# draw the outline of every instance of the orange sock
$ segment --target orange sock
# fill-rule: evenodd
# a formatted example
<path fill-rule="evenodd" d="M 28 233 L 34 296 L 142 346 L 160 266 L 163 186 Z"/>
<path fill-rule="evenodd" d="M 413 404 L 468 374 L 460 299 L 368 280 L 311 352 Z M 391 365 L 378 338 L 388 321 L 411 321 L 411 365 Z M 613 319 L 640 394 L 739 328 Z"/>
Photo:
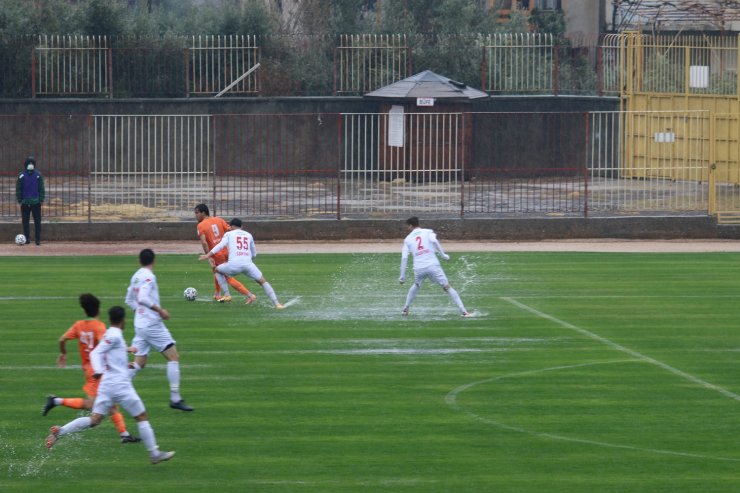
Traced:
<path fill-rule="evenodd" d="M 243 295 L 248 295 L 250 291 L 241 283 L 239 281 L 232 277 L 228 277 L 227 280 L 229 285 L 233 287 Z"/>
<path fill-rule="evenodd" d="M 215 292 L 217 293 L 221 293 L 221 288 L 214 274 L 214 278 Z"/>
<path fill-rule="evenodd" d="M 111 414 L 110 418 L 113 422 L 119 434 L 125 433 L 127 431 L 123 416 L 119 411 L 115 413 Z"/>
<path fill-rule="evenodd" d="M 80 398 L 64 398 L 62 402 L 62 405 L 66 407 L 77 409 L 83 409 L 84 407 L 84 399 Z"/>

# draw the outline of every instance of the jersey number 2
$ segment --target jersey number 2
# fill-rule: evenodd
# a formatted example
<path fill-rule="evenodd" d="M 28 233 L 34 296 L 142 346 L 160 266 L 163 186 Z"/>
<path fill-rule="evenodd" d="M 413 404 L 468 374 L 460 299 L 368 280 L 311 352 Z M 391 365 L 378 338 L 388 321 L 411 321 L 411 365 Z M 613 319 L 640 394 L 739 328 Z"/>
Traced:
<path fill-rule="evenodd" d="M 422 237 L 418 236 L 416 238 L 417 246 L 417 250 L 423 250 L 424 248 Z"/>

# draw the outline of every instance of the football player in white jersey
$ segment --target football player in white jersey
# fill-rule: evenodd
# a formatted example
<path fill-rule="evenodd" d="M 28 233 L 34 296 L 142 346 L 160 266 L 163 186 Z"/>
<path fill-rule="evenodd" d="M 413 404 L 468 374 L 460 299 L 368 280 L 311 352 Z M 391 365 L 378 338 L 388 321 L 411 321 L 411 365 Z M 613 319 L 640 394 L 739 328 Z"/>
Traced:
<path fill-rule="evenodd" d="M 402 312 L 403 316 L 408 316 L 410 306 L 423 282 L 427 278 L 440 285 L 458 307 L 463 317 L 471 316 L 464 306 L 457 291 L 451 287 L 435 253 L 439 252 L 440 256 L 446 260 L 450 258 L 443 250 L 433 230 L 420 228 L 418 217 L 411 217 L 406 222 L 409 233 L 403 243 L 399 282 L 404 285 L 409 254 L 413 258 L 414 282 L 408 292 L 405 305 Z"/>
<path fill-rule="evenodd" d="M 101 379 L 90 417 L 77 418 L 63 426 L 52 426 L 46 441 L 47 448 L 51 449 L 60 437 L 99 425 L 114 404 L 120 404 L 137 422 L 139 433 L 149 453 L 151 462 L 155 464 L 171 459 L 176 452 L 163 452 L 159 450 L 153 430 L 148 420 L 143 402 L 132 385 L 128 362 L 128 352 L 132 352 L 135 348 L 128 348 L 122 334 L 125 324 L 125 311 L 123 307 L 115 306 L 109 310 L 110 325 L 101 341 L 90 354 L 90 358 L 94 373 L 92 377 Z"/>
<path fill-rule="evenodd" d="M 179 356 L 176 346 L 176 342 L 163 322 L 170 318 L 168 311 L 161 306 L 156 276 L 153 271 L 155 260 L 155 253 L 150 249 L 143 249 L 139 255 L 140 269 L 132 276 L 130 285 L 127 291 L 125 302 L 135 313 L 134 320 L 135 336 L 131 344 L 137 349 L 132 367 L 132 376 L 145 367 L 151 347 L 161 353 L 167 361 L 166 371 L 170 389 L 170 408 L 186 411 L 195 410 L 184 402 L 180 394 L 180 377 Z"/>
<path fill-rule="evenodd" d="M 243 229 L 242 220 L 235 218 L 229 222 L 232 229 L 225 233 L 221 241 L 206 254 L 199 256 L 199 260 L 206 260 L 211 258 L 222 249 L 228 247 L 228 262 L 216 266 L 216 277 L 225 296 L 230 296 L 228 284 L 223 276 L 232 277 L 239 273 L 243 273 L 260 284 L 276 309 L 281 310 L 285 307 L 280 304 L 274 290 L 264 277 L 258 267 L 254 264 L 253 259 L 257 255 L 252 235 Z"/>

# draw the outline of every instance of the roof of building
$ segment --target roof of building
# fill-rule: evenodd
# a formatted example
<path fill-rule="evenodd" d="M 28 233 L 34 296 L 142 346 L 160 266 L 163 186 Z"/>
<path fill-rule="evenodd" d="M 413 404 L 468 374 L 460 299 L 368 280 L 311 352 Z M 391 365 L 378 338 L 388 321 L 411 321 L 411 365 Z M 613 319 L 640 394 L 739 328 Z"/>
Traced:
<path fill-rule="evenodd" d="M 432 98 L 452 102 L 457 102 L 489 97 L 487 93 L 470 87 L 465 84 L 435 73 L 430 70 L 426 70 L 417 74 L 366 94 L 365 97 L 379 99 L 393 99 L 416 100 L 416 98 Z"/>
<path fill-rule="evenodd" d="M 676 0 L 672 1 L 660 0 L 637 0 L 639 1 L 626 2 L 618 7 L 622 27 L 661 23 L 666 24 L 682 24 L 696 27 L 697 23 L 703 23 L 711 25 L 720 26 L 726 23 L 740 20 L 740 6 L 737 1 L 705 0 Z"/>

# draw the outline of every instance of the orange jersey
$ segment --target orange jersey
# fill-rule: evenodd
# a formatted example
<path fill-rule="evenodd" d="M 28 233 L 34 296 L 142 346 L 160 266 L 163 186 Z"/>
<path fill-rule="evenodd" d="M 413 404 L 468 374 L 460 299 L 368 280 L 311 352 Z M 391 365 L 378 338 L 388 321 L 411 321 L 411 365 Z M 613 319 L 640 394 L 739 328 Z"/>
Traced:
<path fill-rule="evenodd" d="M 229 226 L 221 217 L 208 217 L 197 224 L 197 232 L 198 236 L 205 236 L 207 246 L 209 250 L 219 243 L 223 237 L 225 232 L 230 230 Z M 228 252 L 226 248 L 216 254 L 214 257 L 217 265 L 224 262 L 228 259 Z"/>
<path fill-rule="evenodd" d="M 83 370 L 88 370 L 91 366 L 89 356 L 90 352 L 95 348 L 104 335 L 107 329 L 104 323 L 96 319 L 89 319 L 85 320 L 80 320 L 74 323 L 62 336 L 66 339 L 77 339 L 78 341 Z"/>

